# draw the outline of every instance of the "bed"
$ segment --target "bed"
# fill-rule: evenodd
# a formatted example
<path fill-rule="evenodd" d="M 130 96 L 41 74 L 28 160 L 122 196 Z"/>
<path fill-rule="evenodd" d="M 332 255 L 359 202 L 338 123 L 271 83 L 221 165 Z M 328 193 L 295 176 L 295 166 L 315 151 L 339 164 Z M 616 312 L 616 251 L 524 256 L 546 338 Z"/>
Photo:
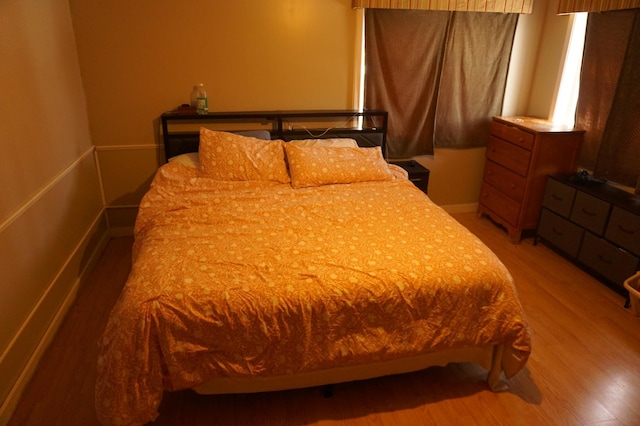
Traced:
<path fill-rule="evenodd" d="M 159 168 L 141 204 L 136 223 L 132 270 L 100 341 L 96 402 L 97 415 L 103 424 L 143 424 L 156 418 L 163 392 L 190 388 L 208 394 L 270 391 L 324 385 L 412 371 L 453 362 L 475 362 L 488 370 L 488 386 L 496 391 L 525 365 L 531 349 L 530 333 L 512 278 L 500 260 L 480 241 L 414 186 L 401 168 L 386 163 L 381 147 L 361 148 L 350 138 L 308 138 L 291 142 L 203 128 L 199 130 L 199 153 L 181 154 Z"/>

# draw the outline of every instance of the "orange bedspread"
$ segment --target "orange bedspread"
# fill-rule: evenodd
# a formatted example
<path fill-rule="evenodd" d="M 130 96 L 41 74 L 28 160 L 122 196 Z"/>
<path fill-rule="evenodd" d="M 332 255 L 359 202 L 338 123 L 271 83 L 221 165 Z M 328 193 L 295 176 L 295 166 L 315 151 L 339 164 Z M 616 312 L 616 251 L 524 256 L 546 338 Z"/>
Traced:
<path fill-rule="evenodd" d="M 164 390 L 188 389 L 221 375 L 236 377 L 278 375 L 386 360 L 440 349 L 503 343 L 508 351 L 503 367 L 508 378 L 524 366 L 530 351 L 530 335 L 510 274 L 494 254 L 482 243 L 405 179 L 292 189 L 290 185 L 261 182 L 221 182 L 197 177 L 196 170 L 171 162 L 160 169 L 143 200 L 136 225 L 132 272 L 101 339 L 95 409 L 104 424 L 142 424 L 155 418 Z"/>

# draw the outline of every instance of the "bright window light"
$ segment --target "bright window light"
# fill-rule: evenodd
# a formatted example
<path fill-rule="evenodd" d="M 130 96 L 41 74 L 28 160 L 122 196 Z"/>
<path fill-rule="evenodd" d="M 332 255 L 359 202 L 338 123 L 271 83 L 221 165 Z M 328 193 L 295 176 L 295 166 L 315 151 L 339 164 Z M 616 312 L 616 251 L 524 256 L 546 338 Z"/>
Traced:
<path fill-rule="evenodd" d="M 552 115 L 552 121 L 557 124 L 565 125 L 569 127 L 573 127 L 575 120 L 575 114 L 579 90 L 579 83 L 585 36 L 587 19 L 587 12 L 583 13 L 577 13 L 572 15 L 571 31 L 559 87 Z"/>

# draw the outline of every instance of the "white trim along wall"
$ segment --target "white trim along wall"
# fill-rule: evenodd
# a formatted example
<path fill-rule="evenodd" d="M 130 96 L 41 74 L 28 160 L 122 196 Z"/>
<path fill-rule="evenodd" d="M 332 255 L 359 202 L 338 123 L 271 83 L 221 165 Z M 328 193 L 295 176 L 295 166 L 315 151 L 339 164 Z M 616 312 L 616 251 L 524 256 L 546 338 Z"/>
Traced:
<path fill-rule="evenodd" d="M 3 323 L 3 338 L 0 345 L 0 424 L 6 424 L 46 349 L 53 338 L 73 301 L 81 285 L 93 268 L 109 239 L 105 210 L 99 197 L 97 174 L 91 147 L 65 168 L 0 224 L 0 256 L 8 262 L 0 266 L 3 284 L 0 294 L 0 307 Z"/>

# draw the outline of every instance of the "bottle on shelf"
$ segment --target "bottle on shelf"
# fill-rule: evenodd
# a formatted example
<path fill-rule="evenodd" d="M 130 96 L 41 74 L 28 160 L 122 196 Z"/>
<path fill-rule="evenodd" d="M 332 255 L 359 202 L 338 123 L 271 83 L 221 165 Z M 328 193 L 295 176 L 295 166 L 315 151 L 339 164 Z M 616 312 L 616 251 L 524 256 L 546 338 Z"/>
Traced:
<path fill-rule="evenodd" d="M 208 114 L 208 100 L 207 93 L 204 87 L 203 83 L 199 83 L 198 88 L 196 102 L 196 109 L 198 114 Z"/>
<path fill-rule="evenodd" d="M 198 86 L 197 84 L 193 86 L 192 89 L 190 96 L 190 106 L 191 106 L 195 109 L 197 109 L 197 101 L 199 90 L 199 84 Z"/>

